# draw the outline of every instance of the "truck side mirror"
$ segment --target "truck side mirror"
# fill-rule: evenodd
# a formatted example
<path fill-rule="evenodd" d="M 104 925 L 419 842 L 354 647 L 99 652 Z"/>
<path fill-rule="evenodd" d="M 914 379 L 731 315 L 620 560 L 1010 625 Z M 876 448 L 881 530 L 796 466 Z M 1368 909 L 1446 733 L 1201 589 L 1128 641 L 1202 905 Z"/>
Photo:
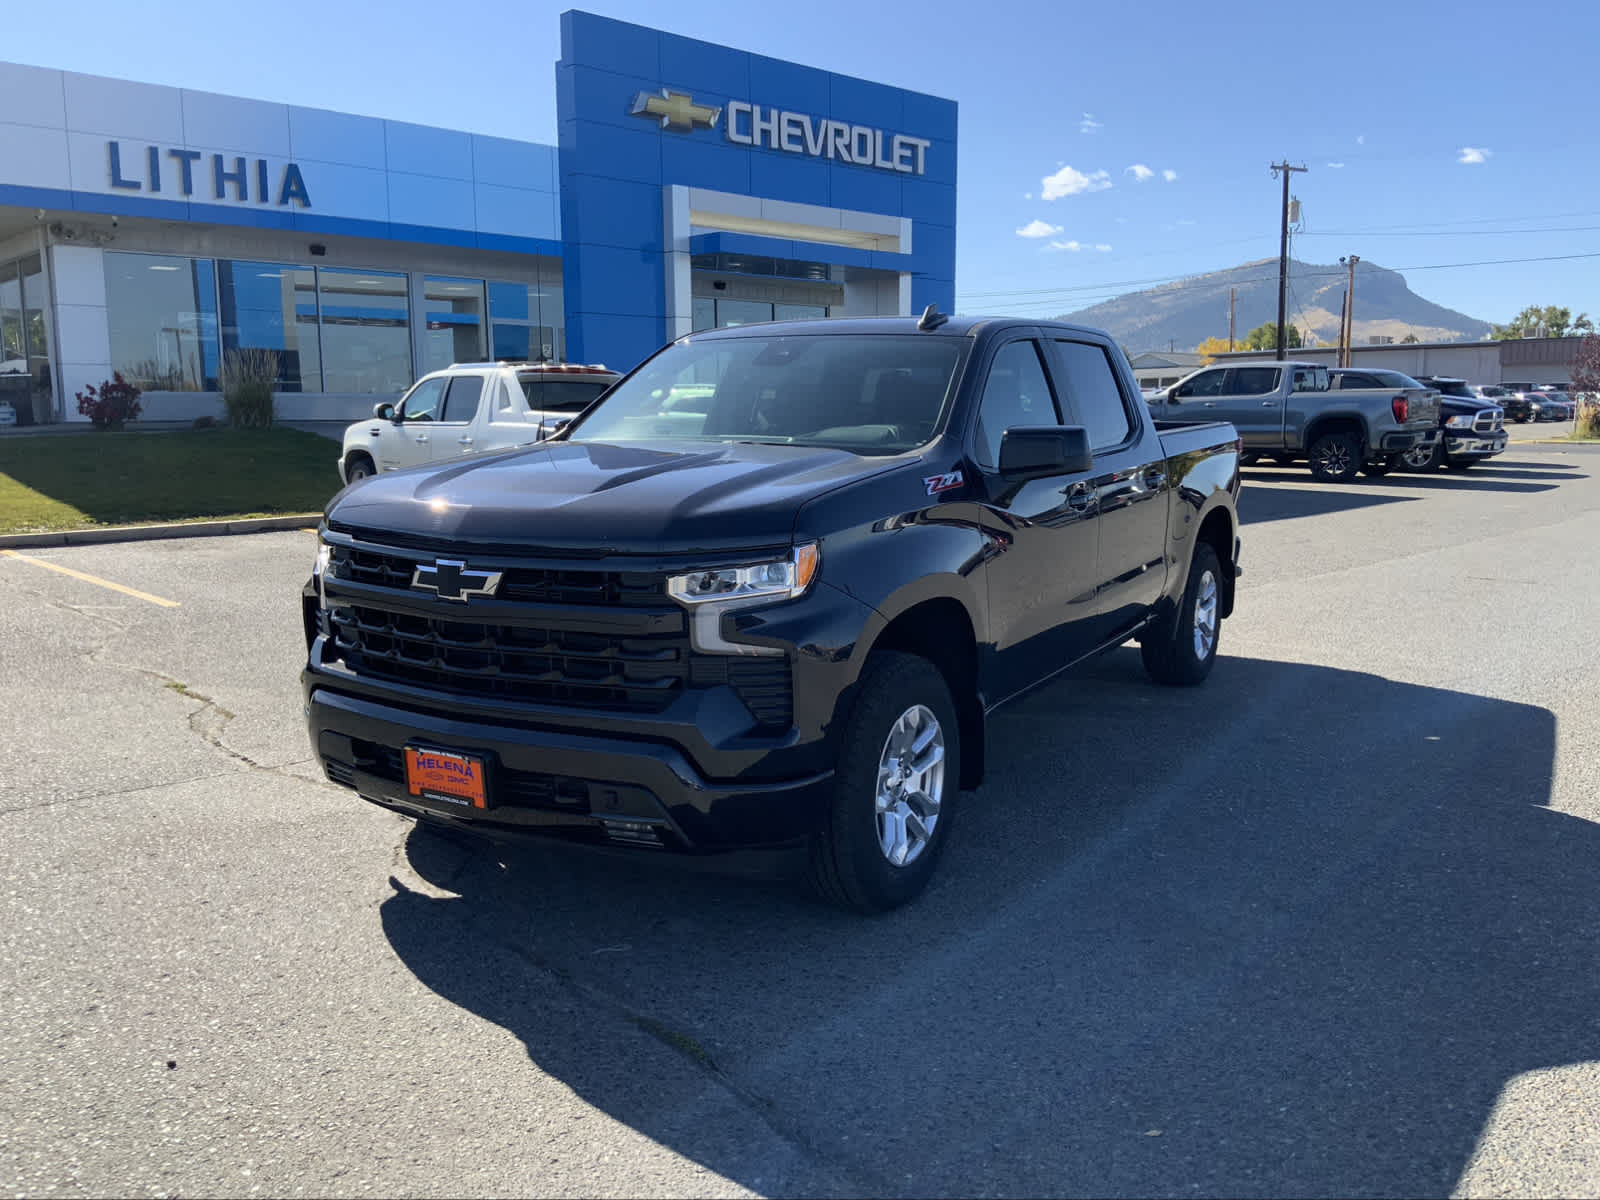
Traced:
<path fill-rule="evenodd" d="M 384 420 L 394 420 L 394 404 L 387 402 L 380 402 L 374 405 L 373 414 L 376 418 Z"/>
<path fill-rule="evenodd" d="M 999 458 L 999 473 L 1009 480 L 1023 480 L 1065 474 L 1083 473 L 1092 469 L 1093 457 L 1086 428 L 1063 426 L 1021 426 L 1007 429 L 1002 436 Z"/>

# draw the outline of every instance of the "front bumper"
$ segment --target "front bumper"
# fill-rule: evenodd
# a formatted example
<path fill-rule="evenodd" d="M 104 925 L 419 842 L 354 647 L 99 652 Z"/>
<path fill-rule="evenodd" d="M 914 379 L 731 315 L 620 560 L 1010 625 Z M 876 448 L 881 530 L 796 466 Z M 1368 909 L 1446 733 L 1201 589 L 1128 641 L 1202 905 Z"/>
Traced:
<path fill-rule="evenodd" d="M 1502 431 L 1490 434 L 1447 435 L 1445 439 L 1444 453 L 1451 458 L 1478 458 L 1492 456 L 1504 451 L 1508 443 L 1508 435 Z"/>
<path fill-rule="evenodd" d="M 429 816 L 497 835 L 548 835 L 582 841 L 657 848 L 691 853 L 794 845 L 821 826 L 833 771 L 771 783 L 719 783 L 703 778 L 677 749 L 661 744 L 452 718 L 344 694 L 326 687 L 326 680 L 309 671 L 303 676 L 310 741 L 327 777 L 379 805 L 415 816 Z M 405 780 L 403 750 L 408 745 L 478 756 L 484 761 L 488 807 L 481 809 L 410 794 Z"/>

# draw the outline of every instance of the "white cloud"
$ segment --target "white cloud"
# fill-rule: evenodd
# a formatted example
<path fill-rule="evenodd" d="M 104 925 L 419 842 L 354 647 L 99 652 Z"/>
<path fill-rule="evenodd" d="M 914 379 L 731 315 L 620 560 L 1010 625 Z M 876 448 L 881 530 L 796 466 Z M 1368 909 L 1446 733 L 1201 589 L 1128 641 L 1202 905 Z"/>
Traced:
<path fill-rule="evenodd" d="M 1484 164 L 1492 155 L 1492 151 L 1486 148 L 1468 146 L 1462 148 L 1459 152 L 1458 163 L 1465 165 L 1473 165 Z"/>
<path fill-rule="evenodd" d="M 1096 243 L 1094 249 L 1098 252 L 1110 252 L 1113 248 L 1111 244 L 1103 243 Z"/>
<path fill-rule="evenodd" d="M 1107 171 L 1100 170 L 1087 174 L 1082 173 L 1064 163 L 1057 172 L 1042 179 L 1041 198 L 1048 201 L 1079 194 L 1109 189 L 1113 186 Z"/>
<path fill-rule="evenodd" d="M 1365 145 L 1365 135 L 1358 135 L 1355 142 L 1359 145 Z"/>
<path fill-rule="evenodd" d="M 1033 239 L 1050 237 L 1063 231 L 1061 226 L 1049 224 L 1039 219 L 1035 219 L 1028 224 L 1016 230 L 1017 237 Z"/>
<path fill-rule="evenodd" d="M 1165 169 L 1161 172 L 1165 182 L 1174 182 L 1179 178 L 1178 173 L 1172 169 Z"/>
<path fill-rule="evenodd" d="M 1326 163 L 1326 167 L 1333 169 L 1340 169 L 1344 168 L 1345 164 L 1344 162 L 1333 162 L 1331 161 Z"/>
<path fill-rule="evenodd" d="M 1079 128 L 1081 133 L 1086 134 L 1092 134 L 1097 132 L 1103 127 L 1102 123 L 1095 119 L 1094 115 L 1090 113 L 1084 113 L 1080 122 Z"/>
<path fill-rule="evenodd" d="M 1028 192 L 1024 194 L 1024 199 L 1030 201 L 1033 199 L 1033 192 Z"/>
<path fill-rule="evenodd" d="M 1155 173 L 1152 169 L 1145 165 L 1136 163 L 1125 169 L 1125 173 L 1131 174 L 1135 177 L 1136 181 L 1142 183 L 1154 177 Z"/>
<path fill-rule="evenodd" d="M 1061 241 L 1057 240 L 1049 243 L 1050 249 L 1062 251 L 1078 252 L 1083 248 L 1081 243 L 1075 240 L 1069 241 Z"/>

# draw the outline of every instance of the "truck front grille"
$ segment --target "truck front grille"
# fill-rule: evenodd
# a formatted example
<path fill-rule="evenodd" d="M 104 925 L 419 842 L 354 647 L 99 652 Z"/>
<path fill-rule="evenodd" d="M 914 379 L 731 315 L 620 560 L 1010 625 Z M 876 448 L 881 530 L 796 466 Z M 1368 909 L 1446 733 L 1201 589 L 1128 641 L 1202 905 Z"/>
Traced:
<path fill-rule="evenodd" d="M 1481 410 L 1476 414 L 1473 427 L 1475 432 L 1482 433 L 1490 433 L 1500 430 L 1503 426 L 1504 414 L 1502 409 L 1496 408 Z"/>
<path fill-rule="evenodd" d="M 658 712 L 668 706 L 685 685 L 689 654 L 686 633 L 634 637 L 427 617 L 356 605 L 332 607 L 328 621 L 334 646 L 348 668 L 358 675 L 479 697 L 497 696 L 517 701 L 633 712 Z"/>
<path fill-rule="evenodd" d="M 666 572 L 594 569 L 584 564 L 457 551 L 474 568 L 498 572 L 502 578 L 492 597 L 494 620 L 472 620 L 476 603 L 438 599 L 411 586 L 418 566 L 436 564 L 435 551 L 332 539 L 326 578 L 327 607 L 317 614 L 317 630 L 326 636 L 324 658 L 363 678 L 465 697 L 612 712 L 649 714 L 662 712 L 688 689 L 730 687 L 763 733 L 788 729 L 793 720 L 791 664 L 786 655 L 742 657 L 693 653 L 686 613 L 666 596 Z"/>
<path fill-rule="evenodd" d="M 516 602 L 592 606 L 650 607 L 668 604 L 664 578 L 660 573 L 615 571 L 578 568 L 517 565 L 504 568 L 497 594 L 500 599 Z M 408 553 L 370 548 L 333 545 L 329 567 L 335 575 L 358 583 L 410 593 L 417 564 L 434 562 L 434 555 L 424 552 Z"/>

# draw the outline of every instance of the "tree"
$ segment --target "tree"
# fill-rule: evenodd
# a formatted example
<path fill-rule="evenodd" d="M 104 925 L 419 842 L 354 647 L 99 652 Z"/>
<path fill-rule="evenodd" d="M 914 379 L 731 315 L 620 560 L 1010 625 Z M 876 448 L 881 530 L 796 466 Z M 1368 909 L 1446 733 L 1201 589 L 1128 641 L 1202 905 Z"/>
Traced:
<path fill-rule="evenodd" d="M 1569 307 L 1529 305 L 1508 324 L 1494 326 L 1490 335 L 1493 340 L 1512 340 L 1524 337 L 1539 336 L 1560 338 L 1595 333 L 1594 324 L 1586 313 L 1581 313 L 1575 320 Z"/>
<path fill-rule="evenodd" d="M 1570 389 L 1578 404 L 1575 432 L 1580 437 L 1600 437 L 1600 335 L 1590 332 L 1583 337 L 1574 359 Z"/>
<path fill-rule="evenodd" d="M 1204 357 L 1206 365 L 1210 365 L 1218 355 L 1230 352 L 1230 346 L 1227 339 L 1213 336 L 1206 339 L 1196 347 L 1196 352 Z"/>
<path fill-rule="evenodd" d="M 1267 322 L 1251 330 L 1240 345 L 1242 349 L 1259 351 L 1276 349 L 1277 343 L 1277 327 L 1275 322 Z M 1305 344 L 1301 331 L 1291 324 L 1285 326 L 1285 349 L 1299 349 Z"/>

